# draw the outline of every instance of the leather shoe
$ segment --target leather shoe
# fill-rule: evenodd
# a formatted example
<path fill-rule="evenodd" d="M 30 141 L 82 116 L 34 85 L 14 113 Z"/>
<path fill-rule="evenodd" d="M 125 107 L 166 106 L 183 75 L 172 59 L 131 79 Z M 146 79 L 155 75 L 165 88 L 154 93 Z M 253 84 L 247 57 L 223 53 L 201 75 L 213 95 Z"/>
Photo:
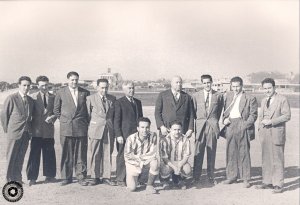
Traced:
<path fill-rule="evenodd" d="M 98 184 L 101 184 L 101 180 L 99 178 L 95 178 L 87 184 L 90 186 L 94 186 Z"/>
<path fill-rule="evenodd" d="M 217 185 L 219 183 L 213 178 L 208 178 L 208 182 L 212 184 Z"/>
<path fill-rule="evenodd" d="M 223 184 L 232 184 L 237 182 L 235 178 L 235 180 L 231 180 L 227 179 L 228 180 L 223 181 Z"/>
<path fill-rule="evenodd" d="M 121 181 L 118 181 L 117 184 L 117 186 L 125 187 L 126 186 L 125 182 Z"/>
<path fill-rule="evenodd" d="M 255 189 L 273 189 L 273 185 L 271 184 L 263 184 L 255 186 Z"/>
<path fill-rule="evenodd" d="M 283 188 L 278 186 L 275 186 L 273 192 L 274 194 L 281 193 L 283 192 Z"/>
<path fill-rule="evenodd" d="M 72 183 L 72 180 L 63 180 L 60 184 L 60 186 L 64 186 Z"/>
<path fill-rule="evenodd" d="M 29 186 L 35 185 L 36 184 L 36 180 L 30 180 L 29 182 Z"/>
<path fill-rule="evenodd" d="M 45 183 L 52 183 L 56 181 L 55 177 L 46 177 L 45 179 Z"/>
<path fill-rule="evenodd" d="M 89 184 L 86 180 L 82 179 L 81 179 L 77 182 L 82 186 L 87 186 Z"/>
<path fill-rule="evenodd" d="M 112 186 L 117 186 L 117 183 L 116 182 L 106 178 L 104 178 L 102 182 L 104 183 L 102 184 L 106 184 Z"/>
<path fill-rule="evenodd" d="M 243 185 L 244 188 L 250 188 L 251 186 L 251 184 L 247 181 L 249 180 L 244 180 Z"/>

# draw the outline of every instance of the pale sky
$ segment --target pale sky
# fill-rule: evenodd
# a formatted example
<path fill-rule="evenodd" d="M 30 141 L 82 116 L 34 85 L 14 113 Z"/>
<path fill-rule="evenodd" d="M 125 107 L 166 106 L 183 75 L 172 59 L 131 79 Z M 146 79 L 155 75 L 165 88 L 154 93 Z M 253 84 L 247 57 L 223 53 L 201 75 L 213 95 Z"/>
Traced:
<path fill-rule="evenodd" d="M 180 75 L 185 79 L 192 79 L 199 78 L 203 73 L 208 73 L 216 77 L 231 77 L 235 75 L 245 75 L 252 72 L 263 71 L 277 71 L 285 73 L 291 72 L 299 73 L 299 0 L 255 0 L 247 1 L 243 0 L 183 1 L 175 1 L 27 1 L 0 1 L 0 81 L 14 82 L 22 75 L 28 75 L 34 80 L 39 75 L 48 75 L 52 82 L 66 81 L 66 73 L 72 70 L 79 72 L 81 79 L 97 79 L 99 74 L 105 72 L 109 66 L 113 72 L 119 72 L 124 79 L 141 80 L 151 80 L 161 78 L 170 78 L 175 75 Z"/>

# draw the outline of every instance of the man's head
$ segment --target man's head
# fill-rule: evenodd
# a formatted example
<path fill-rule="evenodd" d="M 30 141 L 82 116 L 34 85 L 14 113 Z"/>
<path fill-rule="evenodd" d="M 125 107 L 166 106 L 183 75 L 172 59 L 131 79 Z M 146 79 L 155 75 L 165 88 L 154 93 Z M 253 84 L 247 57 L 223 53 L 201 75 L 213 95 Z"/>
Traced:
<path fill-rule="evenodd" d="M 137 129 L 140 137 L 146 137 L 148 136 L 150 132 L 150 128 L 151 122 L 149 118 L 145 117 L 142 117 L 138 119 L 138 125 Z"/>
<path fill-rule="evenodd" d="M 108 91 L 109 83 L 107 79 L 98 79 L 97 82 L 97 89 L 98 93 L 102 96 L 106 96 L 106 95 Z"/>
<path fill-rule="evenodd" d="M 123 90 L 124 94 L 128 97 L 132 97 L 134 96 L 135 88 L 133 81 L 124 81 L 122 85 Z"/>
<path fill-rule="evenodd" d="M 43 93 L 47 93 L 49 90 L 49 81 L 48 77 L 44 76 L 38 76 L 36 80 L 36 82 L 40 91 Z"/>
<path fill-rule="evenodd" d="M 233 77 L 230 82 L 232 91 L 233 91 L 235 95 L 239 94 L 242 90 L 243 86 L 243 82 L 242 78 L 241 78 L 237 76 L 235 77 Z"/>
<path fill-rule="evenodd" d="M 275 83 L 274 79 L 270 78 L 265 78 L 261 83 L 264 90 L 266 96 L 268 97 L 272 97 L 274 95 L 275 91 Z"/>
<path fill-rule="evenodd" d="M 171 122 L 170 132 L 171 136 L 175 137 L 176 138 L 180 137 L 181 135 L 182 128 L 182 124 L 181 122 L 176 120 L 176 121 Z"/>
<path fill-rule="evenodd" d="M 19 90 L 22 94 L 27 95 L 28 91 L 29 93 L 31 82 L 32 82 L 30 78 L 27 76 L 21 76 L 18 80 L 18 82 Z"/>
<path fill-rule="evenodd" d="M 77 88 L 78 87 L 79 75 L 77 72 L 72 71 L 68 73 L 67 76 L 68 82 L 68 86 L 73 89 Z"/>
<path fill-rule="evenodd" d="M 201 78 L 201 82 L 203 83 L 204 89 L 205 90 L 208 92 L 210 92 L 212 87 L 212 81 L 213 83 L 212 78 L 210 75 L 202 75 Z"/>
<path fill-rule="evenodd" d="M 179 76 L 174 76 L 171 81 L 171 89 L 177 92 L 180 92 L 182 89 L 182 78 Z"/>

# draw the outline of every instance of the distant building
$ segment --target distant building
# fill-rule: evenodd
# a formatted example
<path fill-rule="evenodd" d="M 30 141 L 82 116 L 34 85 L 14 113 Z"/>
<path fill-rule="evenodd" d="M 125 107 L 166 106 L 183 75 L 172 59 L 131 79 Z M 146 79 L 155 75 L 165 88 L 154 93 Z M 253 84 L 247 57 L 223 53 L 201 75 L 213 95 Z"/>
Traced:
<path fill-rule="evenodd" d="M 116 90 L 117 89 L 121 88 L 123 80 L 122 79 L 121 74 L 117 73 L 111 73 L 111 69 L 109 67 L 107 70 L 107 73 L 103 73 L 99 75 L 99 79 L 107 79 L 109 83 L 110 87 L 110 89 Z M 96 81 L 92 83 L 94 84 L 92 85 L 97 86 Z"/>

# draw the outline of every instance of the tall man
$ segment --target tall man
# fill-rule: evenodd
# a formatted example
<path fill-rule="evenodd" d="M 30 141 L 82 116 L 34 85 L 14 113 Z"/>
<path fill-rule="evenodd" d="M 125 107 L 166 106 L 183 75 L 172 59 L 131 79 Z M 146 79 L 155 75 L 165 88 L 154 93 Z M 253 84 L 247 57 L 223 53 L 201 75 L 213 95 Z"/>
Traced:
<path fill-rule="evenodd" d="M 117 161 L 117 181 L 119 186 L 125 186 L 125 182 L 126 171 L 124 157 L 124 147 L 126 140 L 128 136 L 136 132 L 138 126 L 137 122 L 138 118 L 143 116 L 142 107 L 141 101 L 133 97 L 135 88 L 133 81 L 125 81 L 122 86 L 125 96 L 117 100 L 115 104 L 114 127 L 115 134 L 117 142 L 117 147 L 118 153 L 116 161 Z"/>
<path fill-rule="evenodd" d="M 220 129 L 219 128 L 219 121 L 220 117 L 223 107 L 223 95 L 213 90 L 212 89 L 212 77 L 209 75 L 202 75 L 201 80 L 204 86 L 203 91 L 198 92 L 194 94 L 193 98 L 193 102 L 195 111 L 195 117 L 196 121 L 195 126 L 196 145 L 194 161 L 194 168 L 193 177 L 195 183 L 199 182 L 202 171 L 202 167 L 204 154 L 206 147 L 207 155 L 207 174 L 209 182 L 215 184 L 217 183 L 214 178 L 214 173 L 216 153 L 217 144 L 217 140 L 219 136 Z"/>
<path fill-rule="evenodd" d="M 239 77 L 235 77 L 230 80 L 232 92 L 227 93 L 225 98 L 224 105 L 223 122 L 225 126 L 223 129 L 222 136 L 225 136 L 227 140 L 226 161 L 226 172 L 227 180 L 224 181 L 224 184 L 230 184 L 235 183 L 237 179 L 239 173 L 241 179 L 243 179 L 245 188 L 249 188 L 251 186 L 249 182 L 250 178 L 251 161 L 250 160 L 250 141 L 255 138 L 255 129 L 254 124 L 257 118 L 257 113 L 258 105 L 255 97 L 251 96 L 247 94 L 243 91 L 243 80 Z"/>
<path fill-rule="evenodd" d="M 42 151 L 43 159 L 43 175 L 46 176 L 45 182 L 49 182 L 53 181 L 56 175 L 56 161 L 54 145 L 54 123 L 57 119 L 53 112 L 54 102 L 55 96 L 49 92 L 49 79 L 45 76 L 40 76 L 35 80 L 38 85 L 39 91 L 31 95 L 34 101 L 33 117 L 32 122 L 32 131 L 31 148 L 27 166 L 27 176 L 28 180 L 30 180 L 29 184 L 30 186 L 35 184 L 39 174 L 39 170 L 41 153 Z"/>
<path fill-rule="evenodd" d="M 114 104 L 116 100 L 115 96 L 108 94 L 109 83 L 107 79 L 97 79 L 97 93 L 87 97 L 87 107 L 90 119 L 88 134 L 89 140 L 89 150 L 91 155 L 90 162 L 90 166 L 91 178 L 94 178 L 88 185 L 95 185 L 103 182 L 110 185 L 115 185 L 115 182 L 110 181 L 111 175 L 111 155 L 113 151 L 114 145 L 113 120 Z"/>
<path fill-rule="evenodd" d="M 160 93 L 157 99 L 155 109 L 155 118 L 157 126 L 163 136 L 167 135 L 169 131 L 171 122 L 177 120 L 182 123 L 182 133 L 188 137 L 192 136 L 194 123 L 193 111 L 193 107 L 191 97 L 186 93 L 182 91 L 182 79 L 178 76 L 174 76 L 171 81 L 171 89 L 169 89 Z"/>
<path fill-rule="evenodd" d="M 31 81 L 30 77 L 23 76 L 18 79 L 19 91 L 15 93 L 8 96 L 4 103 L 3 108 L 1 112 L 1 122 L 4 132 L 7 137 L 7 149 L 6 154 L 7 162 L 7 166 L 6 181 L 17 181 L 22 183 L 22 174 L 21 174 L 24 161 L 25 154 L 27 150 L 30 138 L 31 132 L 31 124 L 33 105 L 34 103 L 32 98 L 27 95 L 30 89 Z"/>
<path fill-rule="evenodd" d="M 74 165 L 75 167 L 76 176 L 80 185 L 85 186 L 88 184 L 85 180 L 86 176 L 87 158 L 87 142 L 88 120 L 88 115 L 86 103 L 86 99 L 90 92 L 78 86 L 79 74 L 73 71 L 67 74 L 68 86 L 61 88 L 57 93 L 55 98 L 54 109 L 54 113 L 60 121 L 60 139 L 62 148 L 61 167 L 61 176 L 63 180 L 61 183 L 62 186 L 72 183 L 73 167 Z"/>
<path fill-rule="evenodd" d="M 276 93 L 275 88 L 275 80 L 271 78 L 267 78 L 262 81 L 262 86 L 265 92 L 266 97 L 262 101 L 261 106 L 261 110 L 259 116 L 259 133 L 262 149 L 262 172 L 263 184 L 256 187 L 256 188 L 261 189 L 274 188 L 273 193 L 280 193 L 283 191 L 284 177 L 284 149 L 286 137 L 286 122 L 290 120 L 291 116 L 290 106 L 286 97 Z"/>

